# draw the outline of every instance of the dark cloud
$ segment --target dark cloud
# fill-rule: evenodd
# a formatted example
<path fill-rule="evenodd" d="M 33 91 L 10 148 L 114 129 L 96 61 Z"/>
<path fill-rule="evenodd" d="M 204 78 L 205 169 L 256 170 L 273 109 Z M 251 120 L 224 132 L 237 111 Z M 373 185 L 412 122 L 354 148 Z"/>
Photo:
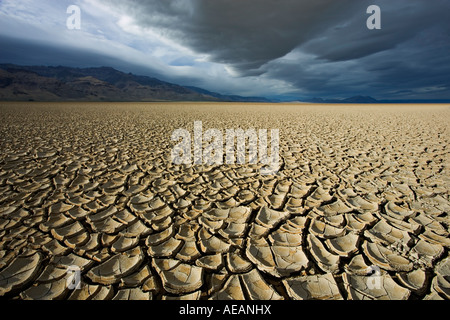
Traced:
<path fill-rule="evenodd" d="M 139 27 L 150 28 L 200 53 L 209 54 L 213 61 L 229 64 L 242 71 L 256 69 L 270 61 L 283 56 L 299 46 L 304 45 L 304 49 L 315 54 L 319 57 L 334 61 L 360 58 L 381 51 L 390 49 L 413 37 L 422 30 L 439 22 L 448 29 L 449 25 L 445 16 L 450 8 L 450 2 L 446 0 L 437 0 L 432 3 L 421 0 L 364 0 L 360 1 L 346 0 L 339 1 L 331 0 L 248 0 L 244 1 L 222 0 L 158 0 L 140 1 L 104 0 L 132 16 Z M 368 30 L 366 26 L 367 15 L 366 10 L 370 4 L 378 4 L 382 9 L 382 30 Z"/>
<path fill-rule="evenodd" d="M 438 27 L 439 32 L 445 32 L 448 36 L 450 29 L 450 25 L 447 18 L 447 14 L 450 9 L 450 2 L 437 0 L 432 3 L 424 1 L 414 0 L 398 0 L 394 1 L 361 1 L 362 7 L 367 7 L 368 3 L 373 2 L 377 3 L 381 9 L 382 15 L 382 30 L 369 30 L 366 26 L 366 20 L 369 15 L 357 14 L 353 16 L 349 15 L 345 23 L 345 27 L 328 29 L 321 37 L 313 39 L 307 43 L 302 47 L 305 51 L 313 53 L 319 57 L 332 61 L 340 61 L 358 59 L 379 52 L 392 49 L 426 31 L 433 36 L 434 32 L 429 30 Z"/>
<path fill-rule="evenodd" d="M 135 23 L 142 28 L 148 28 L 189 48 L 195 52 L 208 55 L 211 61 L 227 64 L 240 76 L 261 76 L 285 81 L 294 87 L 292 94 L 332 96 L 338 94 L 368 94 L 382 96 L 402 97 L 407 91 L 433 95 L 427 88 L 448 88 L 439 94 L 449 96 L 448 85 L 448 74 L 450 41 L 450 24 L 446 16 L 450 10 L 450 0 L 425 1 L 421 0 L 367 0 L 355 1 L 315 0 L 247 0 L 243 1 L 223 0 L 157 0 L 141 1 L 103 0 L 134 18 Z M 382 30 L 370 30 L 366 27 L 367 7 L 373 4 L 380 6 L 382 14 Z M 281 58 L 292 52 L 299 52 L 309 55 L 309 59 L 287 60 Z"/>
<path fill-rule="evenodd" d="M 437 39 L 445 35 L 441 35 L 433 38 L 427 31 L 399 45 L 394 49 L 378 52 L 356 60 L 336 61 L 331 61 L 324 59 L 319 59 L 313 55 L 308 55 L 306 59 L 292 60 L 281 59 L 270 63 L 265 66 L 266 76 L 273 78 L 284 79 L 299 89 L 299 94 L 308 97 L 318 96 L 329 97 L 347 97 L 353 95 L 371 95 L 380 99 L 403 99 L 407 98 L 446 99 L 450 96 L 450 65 L 446 52 L 450 51 L 450 43 L 441 42 L 439 46 Z"/>
<path fill-rule="evenodd" d="M 49 42 L 14 39 L 3 36 L 0 40 L 0 61 L 27 64 L 60 64 L 74 66 L 92 66 L 109 65 L 120 70 L 160 77 L 164 80 L 189 84 L 227 93 L 263 95 L 269 92 L 292 97 L 307 98 L 316 96 L 325 97 L 347 97 L 351 95 L 370 95 L 380 99 L 389 98 L 450 98 L 450 23 L 446 15 L 450 12 L 450 0 L 339 0 L 127 0 L 94 0 L 94 4 L 100 3 L 117 14 L 118 19 L 112 23 L 111 18 L 101 16 L 102 23 L 111 23 L 116 27 L 110 30 L 123 32 L 120 38 L 111 37 L 111 43 L 119 42 L 122 48 L 128 48 L 130 40 L 125 38 L 129 35 L 137 50 L 154 44 L 147 37 L 137 38 L 145 29 L 188 49 L 195 54 L 177 53 L 171 61 L 153 68 L 150 60 L 144 68 L 143 60 L 137 61 L 124 50 L 97 50 L 91 42 L 82 49 L 68 48 L 57 41 Z M 366 21 L 369 16 L 366 11 L 369 5 L 378 5 L 381 9 L 382 30 L 367 30 Z M 207 56 L 211 64 L 197 64 L 197 57 Z M 215 69 L 207 76 L 205 71 L 208 66 Z M 220 64 L 233 72 L 230 76 Z M 94 30 L 101 27 L 90 21 Z M 176 73 L 177 67 L 188 72 Z M 125 15 L 133 19 L 121 19 Z"/>
<path fill-rule="evenodd" d="M 99 63 L 103 63 L 106 65 L 112 62 L 111 60 L 88 51 L 79 50 L 75 48 L 62 47 L 55 44 L 45 44 L 40 41 L 27 40 L 12 38 L 6 36 L 0 35 L 0 43 L 3 43 L 0 47 L 0 62 L 5 63 L 11 63 L 27 65 L 45 65 L 49 64 L 54 65 L 61 65 L 77 67 L 85 67 L 95 65 Z"/>
<path fill-rule="evenodd" d="M 136 74 L 150 74 L 164 79 L 164 75 L 160 74 L 154 69 L 130 63 L 112 55 L 107 55 L 85 49 L 82 49 L 70 46 L 59 46 L 53 43 L 45 43 L 38 41 L 18 39 L 0 35 L 0 63 L 11 63 L 21 65 L 41 65 L 56 66 L 60 65 L 72 67 L 92 67 L 109 66 L 125 72 L 132 72 Z"/>
<path fill-rule="evenodd" d="M 341 21 L 353 13 L 361 5 L 356 5 L 354 0 L 317 0 L 313 1 L 305 0 L 264 0 L 247 0 L 243 1 L 223 0 L 169 0 L 165 1 L 153 0 L 143 2 L 138 0 L 127 1 L 115 0 L 105 0 L 104 2 L 112 4 L 133 17 L 138 25 L 143 28 L 149 28 L 188 47 L 196 52 L 209 55 L 212 61 L 227 64 L 243 74 L 254 75 L 256 70 L 267 62 L 283 56 L 291 51 L 299 45 L 326 31 L 329 27 Z"/>

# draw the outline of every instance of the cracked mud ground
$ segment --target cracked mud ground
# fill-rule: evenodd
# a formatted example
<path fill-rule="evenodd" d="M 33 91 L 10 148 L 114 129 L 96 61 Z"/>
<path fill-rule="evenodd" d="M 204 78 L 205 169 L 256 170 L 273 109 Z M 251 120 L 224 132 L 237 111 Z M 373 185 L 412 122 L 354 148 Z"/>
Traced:
<path fill-rule="evenodd" d="M 0 103 L 0 299 L 392 299 L 448 299 L 450 294 L 449 227 L 449 137 L 450 109 L 448 105 L 384 106 L 331 106 L 208 104 L 68 104 Z M 203 121 L 203 128 L 280 129 L 281 168 L 276 176 L 260 176 L 260 165 L 176 166 L 170 162 L 171 134 L 178 127 L 192 131 L 194 121 Z M 81 270 L 81 290 L 70 290 L 67 285 L 68 268 L 74 266 Z M 379 274 L 369 275 L 370 268 L 379 270 Z"/>

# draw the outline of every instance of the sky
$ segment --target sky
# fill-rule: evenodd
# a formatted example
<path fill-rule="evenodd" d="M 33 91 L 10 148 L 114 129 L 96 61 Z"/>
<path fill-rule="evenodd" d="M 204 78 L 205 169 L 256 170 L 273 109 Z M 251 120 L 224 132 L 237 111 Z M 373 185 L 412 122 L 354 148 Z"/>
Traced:
<path fill-rule="evenodd" d="M 447 16 L 450 11 L 450 0 L 240 0 L 0 0 L 0 63 L 81 67 L 111 66 L 121 71 L 150 76 L 183 85 L 197 86 L 215 92 L 248 96 L 262 96 L 281 99 L 346 98 L 358 95 L 367 95 L 379 99 L 450 99 L 450 21 Z M 66 11 L 71 4 L 80 7 L 80 29 L 68 29 L 66 21 L 72 15 Z M 366 8 L 376 4 L 380 9 L 381 29 L 369 29 L 366 21 L 372 17 Z"/>

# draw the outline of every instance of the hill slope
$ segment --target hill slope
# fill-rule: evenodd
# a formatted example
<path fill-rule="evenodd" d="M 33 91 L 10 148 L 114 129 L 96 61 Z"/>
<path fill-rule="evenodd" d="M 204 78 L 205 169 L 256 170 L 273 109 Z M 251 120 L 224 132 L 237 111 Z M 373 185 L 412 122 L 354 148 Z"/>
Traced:
<path fill-rule="evenodd" d="M 56 67 L 36 66 L 20 66 L 9 64 L 0 64 L 0 100 L 15 101 L 235 101 L 258 102 L 271 102 L 264 98 L 252 97 L 228 96 L 193 87 L 186 87 L 159 80 L 155 78 L 124 73 L 109 67 L 91 68 L 73 68 L 60 66 Z"/>

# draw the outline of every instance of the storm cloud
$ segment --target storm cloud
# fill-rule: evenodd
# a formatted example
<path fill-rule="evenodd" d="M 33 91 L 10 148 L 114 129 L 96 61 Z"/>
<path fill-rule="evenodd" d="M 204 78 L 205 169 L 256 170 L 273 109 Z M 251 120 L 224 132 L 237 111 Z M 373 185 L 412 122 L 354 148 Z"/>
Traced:
<path fill-rule="evenodd" d="M 83 49 L 87 58 L 93 53 L 107 58 L 127 70 L 127 60 L 134 73 L 138 65 L 169 80 L 175 80 L 227 93 L 309 98 L 314 96 L 329 97 L 346 97 L 350 95 L 371 95 L 380 99 L 410 98 L 437 99 L 450 99 L 450 57 L 450 24 L 446 16 L 450 9 L 450 0 L 425 1 L 421 0 L 340 0 L 247 0 L 243 1 L 231 0 L 126 0 L 79 0 L 78 4 L 86 14 L 89 23 L 88 38 Z M 381 9 L 381 30 L 369 30 L 366 25 L 369 15 L 366 11 L 369 5 L 378 5 Z M 105 49 L 100 51 L 95 45 L 96 40 L 101 39 Z M 57 37 L 52 46 L 57 47 L 63 41 Z M 30 0 L 20 0 L 16 2 L 30 3 Z M 100 59 L 90 57 L 93 63 Z M 120 49 L 109 50 L 113 46 Z"/>
<path fill-rule="evenodd" d="M 108 3 L 122 12 L 129 14 L 132 19 L 132 23 L 141 28 L 153 30 L 161 35 L 185 46 L 198 53 L 206 54 L 210 60 L 228 65 L 241 75 L 256 75 L 261 66 L 275 59 L 282 57 L 297 47 L 322 34 L 332 26 L 340 23 L 364 7 L 351 0 L 336 1 L 332 0 L 300 1 L 249 0 L 243 1 L 217 0 L 213 1 L 203 0 L 172 0 L 164 1 L 152 0 L 143 2 L 138 0 L 127 1 L 115 0 L 106 0 L 102 3 Z"/>

